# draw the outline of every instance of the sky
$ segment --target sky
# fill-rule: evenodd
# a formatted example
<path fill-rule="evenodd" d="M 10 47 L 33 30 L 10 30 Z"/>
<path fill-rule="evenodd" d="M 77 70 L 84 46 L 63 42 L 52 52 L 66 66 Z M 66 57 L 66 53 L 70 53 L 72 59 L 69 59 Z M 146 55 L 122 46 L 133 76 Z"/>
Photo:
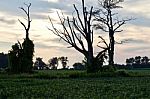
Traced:
<path fill-rule="evenodd" d="M 21 43 L 25 37 L 25 32 L 23 26 L 18 22 L 18 18 L 19 19 L 26 24 L 25 15 L 21 9 L 18 8 L 21 7 L 27 8 L 24 4 L 25 3 L 32 3 L 31 10 L 30 10 L 32 22 L 31 21 L 30 38 L 34 42 L 35 46 L 34 61 L 36 57 L 42 57 L 46 64 L 48 60 L 53 57 L 67 56 L 69 60 L 69 65 L 71 65 L 76 62 L 81 62 L 82 58 L 83 60 L 83 55 L 79 53 L 79 52 L 72 48 L 66 48 L 70 45 L 62 41 L 50 31 L 49 32 L 48 27 L 51 28 L 50 22 L 49 21 L 48 16 L 50 16 L 56 24 L 55 26 L 59 28 L 60 28 L 57 14 L 57 10 L 59 13 L 63 12 L 65 16 L 69 16 L 73 13 L 74 9 L 73 8 L 73 4 L 77 4 L 76 5 L 80 10 L 81 8 L 81 0 L 0 0 L 0 52 L 3 52 L 8 53 L 9 50 L 11 50 L 11 46 L 17 42 L 18 39 Z M 124 7 L 121 9 L 117 10 L 119 13 L 119 17 L 125 18 L 130 17 L 136 18 L 137 19 L 131 21 L 124 25 L 121 29 L 125 31 L 118 33 L 115 34 L 115 39 L 118 43 L 119 42 L 123 40 L 128 40 L 126 43 L 122 44 L 116 44 L 115 47 L 115 63 L 118 63 L 123 64 L 127 58 L 134 57 L 138 55 L 142 56 L 146 56 L 150 57 L 150 38 L 149 40 L 150 34 L 150 9 L 149 11 L 150 4 L 150 0 L 123 0 L 125 1 L 124 2 L 120 4 Z M 95 54 L 100 51 L 100 49 L 96 47 L 98 40 L 98 35 L 102 35 L 104 38 L 108 39 L 108 34 L 101 31 L 95 31 L 95 43 L 93 44 L 95 48 L 94 54 L 95 52 Z M 94 6 L 95 9 L 98 5 L 98 1 L 96 0 L 85 0 L 86 4 L 87 7 Z"/>

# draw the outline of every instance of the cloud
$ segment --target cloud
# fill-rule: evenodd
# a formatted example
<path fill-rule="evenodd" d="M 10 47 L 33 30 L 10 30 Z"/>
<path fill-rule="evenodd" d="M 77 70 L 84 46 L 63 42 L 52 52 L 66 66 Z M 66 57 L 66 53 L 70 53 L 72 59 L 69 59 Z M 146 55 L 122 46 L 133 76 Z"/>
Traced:
<path fill-rule="evenodd" d="M 59 46 L 55 46 L 47 45 L 43 43 L 40 42 L 36 42 L 34 43 L 36 48 L 51 49 L 53 49 L 56 48 L 54 49 L 59 48 Z"/>
<path fill-rule="evenodd" d="M 135 43 L 133 44 L 139 44 L 150 43 L 150 42 L 146 41 L 143 39 L 138 39 L 132 38 L 129 38 L 121 40 L 126 42 L 124 43 L 133 43 L 131 44 Z"/>
<path fill-rule="evenodd" d="M 0 22 L 10 25 L 17 23 L 16 22 L 16 20 L 12 19 L 7 19 L 3 17 L 0 17 Z"/>
<path fill-rule="evenodd" d="M 11 45 L 12 43 L 13 42 L 1 41 L 0 40 L 0 45 Z"/>

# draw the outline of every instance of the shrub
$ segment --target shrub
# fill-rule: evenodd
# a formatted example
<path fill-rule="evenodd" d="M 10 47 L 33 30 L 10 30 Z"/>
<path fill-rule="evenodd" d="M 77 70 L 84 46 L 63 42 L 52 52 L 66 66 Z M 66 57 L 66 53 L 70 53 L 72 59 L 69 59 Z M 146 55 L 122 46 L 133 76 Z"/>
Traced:
<path fill-rule="evenodd" d="M 104 66 L 103 66 L 101 70 L 101 72 L 112 72 L 116 71 L 115 67 L 108 65 Z"/>

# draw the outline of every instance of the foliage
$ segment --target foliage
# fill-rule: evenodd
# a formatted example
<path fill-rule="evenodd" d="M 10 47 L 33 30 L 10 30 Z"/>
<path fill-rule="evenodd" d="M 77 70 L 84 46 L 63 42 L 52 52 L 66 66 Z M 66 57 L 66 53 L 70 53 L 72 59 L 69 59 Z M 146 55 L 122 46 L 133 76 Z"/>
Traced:
<path fill-rule="evenodd" d="M 144 74 L 144 72 L 149 73 L 149 77 L 103 77 L 93 78 L 93 74 L 87 74 L 92 76 L 87 78 L 73 79 L 66 79 L 60 78 L 62 79 L 40 79 L 30 77 L 33 76 L 28 74 L 14 75 L 0 75 L 0 98 L 5 99 L 5 98 L 12 99 L 26 99 L 30 98 L 35 99 L 82 99 L 134 99 L 132 98 L 141 99 L 149 99 L 150 97 L 149 91 L 150 89 L 150 74 L 149 70 L 145 71 L 141 70 L 139 71 L 135 71 L 131 70 L 133 71 L 126 71 L 129 72 L 135 72 L 139 73 L 140 72 Z M 48 73 L 52 74 L 56 74 L 60 73 L 60 75 L 62 75 L 68 73 L 72 73 L 73 71 L 67 71 L 61 70 L 63 71 L 39 71 L 42 72 L 46 73 L 49 75 Z M 119 70 L 120 74 L 124 74 L 124 71 L 120 71 Z M 74 73 L 77 72 L 79 71 L 74 71 Z M 37 73 L 33 74 L 34 75 Z"/>
<path fill-rule="evenodd" d="M 23 71 L 23 68 L 21 67 L 22 63 L 22 60 L 23 50 L 21 46 L 19 46 L 19 43 L 14 44 L 16 45 L 12 45 L 12 50 L 9 51 L 8 56 L 9 62 L 9 66 L 8 67 L 10 72 L 15 73 L 19 73 Z"/>
<path fill-rule="evenodd" d="M 4 52 L 0 53 L 0 68 L 4 68 L 8 67 L 8 55 L 3 53 Z"/>
<path fill-rule="evenodd" d="M 9 58 L 9 68 L 10 72 L 15 73 L 31 72 L 32 71 L 33 63 L 32 61 L 34 49 L 34 45 L 32 41 L 28 39 L 25 39 L 22 45 L 19 43 L 21 42 L 19 42 L 14 45 L 12 45 L 12 50 L 10 50 L 8 54 Z"/>
<path fill-rule="evenodd" d="M 66 69 L 67 68 L 66 65 L 67 67 L 68 57 L 65 57 L 63 56 L 58 59 L 61 61 L 63 69 Z"/>
<path fill-rule="evenodd" d="M 74 63 L 73 66 L 74 69 L 77 70 L 85 70 L 86 69 L 85 65 L 84 65 L 81 63 Z"/>
<path fill-rule="evenodd" d="M 38 57 L 37 57 L 35 62 L 34 65 L 34 70 L 38 70 L 38 69 L 42 70 L 45 69 L 43 68 L 47 66 L 46 65 L 42 60 L 42 58 Z"/>
<path fill-rule="evenodd" d="M 48 62 L 50 64 L 48 64 L 51 69 L 57 69 L 58 65 L 58 61 L 59 61 L 57 57 L 54 57 L 48 60 Z"/>
<path fill-rule="evenodd" d="M 104 66 L 103 66 L 101 70 L 103 72 L 114 72 L 115 70 L 116 69 L 112 66 L 108 65 Z"/>
<path fill-rule="evenodd" d="M 13 50 L 9 51 L 9 68 L 11 72 L 16 73 L 24 73 L 24 72 L 28 73 L 32 71 L 33 61 L 32 62 L 34 50 L 34 46 L 33 42 L 29 39 L 29 33 L 31 20 L 30 17 L 30 10 L 31 2 L 29 5 L 25 4 L 27 6 L 27 10 L 26 10 L 22 7 L 20 7 L 21 11 L 22 9 L 24 13 L 25 13 L 27 17 L 26 21 L 27 19 L 28 24 L 27 26 L 21 21 L 19 19 L 19 21 L 24 28 L 26 33 L 26 38 L 25 38 L 23 43 L 21 45 L 19 41 L 14 46 L 13 44 L 12 49 Z"/>
<path fill-rule="evenodd" d="M 23 63 L 22 61 L 23 65 L 22 63 L 23 71 L 26 72 L 31 72 L 33 67 L 33 59 L 32 61 L 33 57 L 34 49 L 34 45 L 32 41 L 30 39 L 26 38 L 23 43 L 22 45 L 23 49 L 23 55 L 22 59 Z"/>
<path fill-rule="evenodd" d="M 129 68 L 149 68 L 150 66 L 150 62 L 149 61 L 150 59 L 146 56 L 142 57 L 140 56 L 136 56 L 133 58 L 134 57 L 126 59 L 126 63 Z"/>

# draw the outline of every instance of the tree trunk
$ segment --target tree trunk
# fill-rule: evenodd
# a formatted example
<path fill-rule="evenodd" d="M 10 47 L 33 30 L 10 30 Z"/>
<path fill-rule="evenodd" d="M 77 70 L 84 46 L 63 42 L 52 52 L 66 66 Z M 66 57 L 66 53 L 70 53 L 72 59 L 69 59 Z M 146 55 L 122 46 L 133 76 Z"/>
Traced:
<path fill-rule="evenodd" d="M 110 43 L 109 56 L 109 65 L 114 66 L 114 46 L 115 42 L 114 37 L 114 31 L 110 30 L 109 36 L 110 38 Z"/>
<path fill-rule="evenodd" d="M 88 55 L 86 56 L 87 58 L 87 71 L 88 73 L 92 73 L 95 72 L 95 68 L 93 67 L 96 67 L 92 65 L 95 64 L 92 62 L 94 62 L 93 49 L 92 42 L 88 42 Z"/>
<path fill-rule="evenodd" d="M 29 39 L 29 34 L 27 30 L 26 31 L 26 39 Z"/>

